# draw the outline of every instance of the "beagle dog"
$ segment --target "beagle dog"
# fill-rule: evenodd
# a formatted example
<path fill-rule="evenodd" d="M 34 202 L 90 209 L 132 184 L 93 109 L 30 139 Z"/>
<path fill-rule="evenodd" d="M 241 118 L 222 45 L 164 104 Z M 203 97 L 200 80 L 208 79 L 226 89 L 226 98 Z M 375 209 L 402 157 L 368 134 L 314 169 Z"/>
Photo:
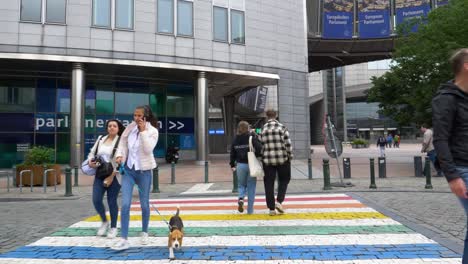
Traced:
<path fill-rule="evenodd" d="M 179 206 L 177 206 L 177 210 L 175 215 L 170 218 L 169 224 L 170 232 L 168 237 L 169 259 L 174 260 L 175 258 L 173 250 L 176 249 L 180 249 L 182 245 L 182 240 L 184 235 L 183 230 L 183 222 L 181 218 L 179 216 Z"/>

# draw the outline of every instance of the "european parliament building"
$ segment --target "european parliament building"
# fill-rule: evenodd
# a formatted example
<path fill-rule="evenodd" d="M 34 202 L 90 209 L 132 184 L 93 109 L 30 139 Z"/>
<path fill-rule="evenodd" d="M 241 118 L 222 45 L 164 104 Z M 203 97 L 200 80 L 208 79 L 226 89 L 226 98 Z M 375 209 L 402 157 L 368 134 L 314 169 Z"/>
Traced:
<path fill-rule="evenodd" d="M 24 151 L 36 144 L 54 148 L 57 163 L 74 165 L 85 156 L 99 134 L 105 134 L 105 121 L 114 117 L 126 124 L 131 123 L 134 107 L 148 103 L 160 121 L 160 138 L 154 153 L 161 158 L 170 144 L 181 146 L 181 159 L 207 161 L 210 153 L 225 152 L 234 135 L 236 123 L 241 119 L 248 119 L 256 126 L 260 126 L 264 108 L 270 107 L 278 109 L 280 121 L 289 127 L 296 156 L 304 158 L 308 155 L 309 136 L 307 38 L 306 0 L 2 0 L 0 11 L 0 167 L 9 167 L 22 159 Z"/>

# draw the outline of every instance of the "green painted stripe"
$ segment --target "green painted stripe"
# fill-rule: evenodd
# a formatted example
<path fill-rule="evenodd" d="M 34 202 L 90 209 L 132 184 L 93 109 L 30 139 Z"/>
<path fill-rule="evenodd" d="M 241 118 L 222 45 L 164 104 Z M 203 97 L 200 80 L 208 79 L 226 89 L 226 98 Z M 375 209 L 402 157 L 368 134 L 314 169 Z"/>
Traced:
<path fill-rule="evenodd" d="M 388 233 L 392 234 L 399 233 L 414 233 L 412 230 L 402 225 L 386 225 L 382 226 L 295 226 L 252 226 L 230 227 L 196 227 L 192 228 L 188 227 L 184 228 L 185 236 L 193 237 L 216 236 L 231 236 L 254 235 L 260 236 L 263 235 L 323 235 L 346 234 L 377 234 Z M 97 228 L 66 228 L 52 234 L 52 236 L 96 236 Z M 152 236 L 164 237 L 168 235 L 168 229 L 160 227 L 161 228 L 149 228 L 149 234 Z M 129 237 L 135 237 L 139 236 L 141 232 L 141 228 L 129 228 Z"/>

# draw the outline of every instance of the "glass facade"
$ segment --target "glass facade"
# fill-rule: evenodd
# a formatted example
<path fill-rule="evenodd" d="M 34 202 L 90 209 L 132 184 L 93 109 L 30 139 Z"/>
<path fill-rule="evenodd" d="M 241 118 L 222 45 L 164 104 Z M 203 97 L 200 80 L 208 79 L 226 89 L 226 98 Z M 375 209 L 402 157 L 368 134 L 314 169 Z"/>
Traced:
<path fill-rule="evenodd" d="M 102 27 L 110 27 L 111 21 L 111 0 L 93 0 L 93 26 Z"/>
<path fill-rule="evenodd" d="M 245 43 L 245 39 L 244 18 L 244 13 L 243 11 L 231 10 L 231 42 L 234 43 L 239 44 L 243 44 Z"/>
<path fill-rule="evenodd" d="M 116 4 L 115 13 L 115 27 L 121 29 L 133 29 L 134 13 L 134 1 L 132 0 L 115 0 L 115 6 Z"/>
<path fill-rule="evenodd" d="M 194 90 L 191 83 L 153 83 L 149 81 L 141 82 L 133 82 L 110 80 L 94 80 L 92 76 L 87 76 L 85 97 L 84 137 L 85 141 L 84 153 L 86 157 L 98 136 L 106 133 L 105 123 L 109 119 L 118 118 L 126 127 L 133 119 L 133 112 L 136 106 L 149 104 L 158 119 L 159 129 L 159 140 L 154 152 L 157 157 L 164 157 L 167 144 L 176 144 L 183 150 L 195 150 L 194 123 Z M 10 125 L 0 128 L 0 168 L 6 168 L 22 161 L 24 153 L 24 146 L 40 145 L 54 148 L 56 162 L 62 164 L 69 164 L 70 154 L 70 80 L 57 78 L 27 78 L 27 80 L 21 79 L 0 80 L 0 122 Z"/>
<path fill-rule="evenodd" d="M 54 23 L 65 24 L 66 22 L 66 0 L 47 0 L 46 3 L 46 22 L 49 23 Z"/>
<path fill-rule="evenodd" d="M 41 22 L 41 20 L 42 0 L 21 0 L 21 11 L 20 17 L 21 21 L 26 21 Z"/>
<path fill-rule="evenodd" d="M 228 10 L 229 9 L 215 6 L 213 8 L 213 28 L 214 40 L 228 42 Z"/>
<path fill-rule="evenodd" d="M 158 0 L 157 9 L 157 24 L 158 32 L 161 33 L 173 33 L 174 31 L 174 9 L 173 0 Z"/>
<path fill-rule="evenodd" d="M 193 2 L 183 0 L 179 0 L 178 2 L 177 17 L 177 33 L 178 35 L 189 36 L 193 36 Z"/>

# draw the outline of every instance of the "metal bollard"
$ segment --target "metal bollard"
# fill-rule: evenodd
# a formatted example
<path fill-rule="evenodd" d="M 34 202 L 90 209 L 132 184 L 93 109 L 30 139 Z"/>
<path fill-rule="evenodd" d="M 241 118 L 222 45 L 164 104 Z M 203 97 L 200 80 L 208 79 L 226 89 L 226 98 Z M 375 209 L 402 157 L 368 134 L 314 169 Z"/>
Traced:
<path fill-rule="evenodd" d="M 16 165 L 13 165 L 12 168 L 13 185 L 14 186 L 16 187 Z"/>
<path fill-rule="evenodd" d="M 311 180 L 312 180 L 312 160 L 310 157 L 308 160 L 308 179 Z"/>
<path fill-rule="evenodd" d="M 371 183 L 369 187 L 371 189 L 377 189 L 377 187 L 375 181 L 375 171 L 374 166 L 375 166 L 374 162 L 374 158 L 370 158 L 370 173 Z"/>
<path fill-rule="evenodd" d="M 330 181 L 330 173 L 329 160 L 327 159 L 323 159 L 323 171 L 324 185 L 323 190 L 330 190 L 332 189 Z"/>
<path fill-rule="evenodd" d="M 47 180 L 47 176 L 46 178 L 48 172 L 54 172 L 54 192 L 58 191 L 57 190 L 57 171 L 56 173 L 55 169 L 46 169 L 46 167 L 44 167 L 45 171 L 44 169 L 43 179 L 44 177 L 44 194 L 46 191 Z"/>
<path fill-rule="evenodd" d="M 379 174 L 379 178 L 386 178 L 386 158 L 384 157 L 379 157 L 378 160 L 378 166 Z"/>
<path fill-rule="evenodd" d="M 351 165 L 350 158 L 343 158 L 343 170 L 344 178 L 348 178 L 347 179 L 351 178 Z"/>
<path fill-rule="evenodd" d="M 425 158 L 425 162 L 424 173 L 426 178 L 426 182 L 425 189 L 433 189 L 433 187 L 431 181 L 431 174 L 430 161 L 428 157 Z"/>
<path fill-rule="evenodd" d="M 159 168 L 157 167 L 155 168 L 154 168 L 152 172 L 153 174 L 153 188 L 152 193 L 160 193 L 159 186 Z"/>
<path fill-rule="evenodd" d="M 44 164 L 43 166 L 44 170 L 43 175 L 43 192 L 46 193 L 47 185 L 47 175 L 46 170 L 47 172 L 47 168 Z"/>
<path fill-rule="evenodd" d="M 423 176 L 422 165 L 422 157 L 420 156 L 414 156 L 414 165 L 415 177 L 421 177 Z"/>
<path fill-rule="evenodd" d="M 76 187 L 80 186 L 78 184 L 78 168 L 76 165 L 74 168 L 74 186 Z"/>
<path fill-rule="evenodd" d="M 204 182 L 207 183 L 209 182 L 208 177 L 208 172 L 209 174 L 208 167 L 208 161 L 205 161 L 205 177 Z"/>
<path fill-rule="evenodd" d="M 237 193 L 238 191 L 238 185 L 237 172 L 235 171 L 232 172 L 233 182 L 233 186 L 232 193 Z"/>
<path fill-rule="evenodd" d="M 73 196 L 72 191 L 72 174 L 70 166 L 65 169 L 65 180 L 66 190 L 65 195 L 66 197 Z"/>
<path fill-rule="evenodd" d="M 7 176 L 7 192 L 10 192 L 10 181 L 9 178 L 10 180 L 9 176 L 10 177 L 8 173 Z"/>
<path fill-rule="evenodd" d="M 171 184 L 175 184 L 175 164 L 173 160 L 171 163 Z"/>

